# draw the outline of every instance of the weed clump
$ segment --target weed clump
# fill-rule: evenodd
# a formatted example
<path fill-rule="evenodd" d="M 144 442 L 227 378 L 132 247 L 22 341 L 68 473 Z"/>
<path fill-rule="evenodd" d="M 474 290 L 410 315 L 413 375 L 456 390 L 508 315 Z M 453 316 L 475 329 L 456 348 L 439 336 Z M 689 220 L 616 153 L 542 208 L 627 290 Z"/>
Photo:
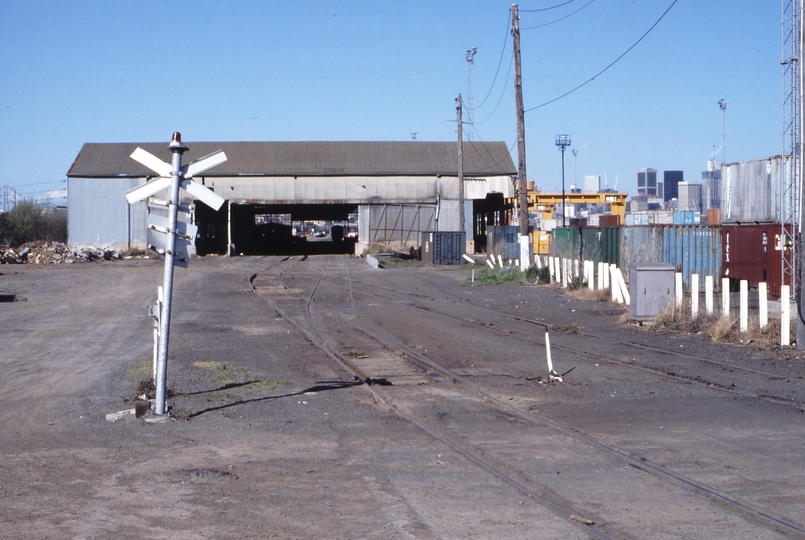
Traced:
<path fill-rule="evenodd" d="M 668 329 L 693 334 L 700 334 L 717 343 L 740 343 L 752 345 L 761 348 L 767 348 L 779 345 L 781 336 L 781 320 L 776 318 L 770 318 L 767 325 L 761 329 L 758 318 L 750 318 L 745 333 L 740 330 L 739 319 L 731 316 L 725 317 L 718 313 L 709 314 L 701 310 L 695 317 L 691 315 L 689 299 L 680 307 L 670 305 L 663 310 L 654 318 L 652 328 L 656 330 Z M 792 323 L 790 330 L 790 335 L 795 335 L 795 328 Z"/>

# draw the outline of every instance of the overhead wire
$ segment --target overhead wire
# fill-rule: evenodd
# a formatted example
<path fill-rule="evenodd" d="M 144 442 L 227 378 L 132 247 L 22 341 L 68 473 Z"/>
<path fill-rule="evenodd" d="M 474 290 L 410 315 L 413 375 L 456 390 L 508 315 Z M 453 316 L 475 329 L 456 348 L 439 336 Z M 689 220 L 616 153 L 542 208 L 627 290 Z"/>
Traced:
<path fill-rule="evenodd" d="M 575 14 L 582 10 L 594 2 L 596 0 L 590 0 L 589 2 L 581 7 L 565 16 L 550 22 L 544 24 L 522 28 L 520 30 L 528 30 L 542 28 L 559 22 L 570 17 Z"/>
<path fill-rule="evenodd" d="M 484 98 L 480 104 L 471 108 L 466 109 L 469 111 L 474 111 L 480 108 L 484 104 L 491 94 L 493 90 L 498 77 L 500 68 L 504 57 L 509 34 L 510 34 L 510 29 L 511 21 L 510 17 L 507 17 L 507 23 L 506 32 L 502 49 L 495 75 L 491 84 L 489 90 Z"/>
<path fill-rule="evenodd" d="M 613 66 L 625 56 L 641 42 L 663 19 L 670 11 L 679 0 L 673 0 L 670 5 L 653 25 L 634 43 L 623 53 L 603 69 L 585 81 L 574 88 L 551 100 L 534 107 L 528 108 L 523 112 L 529 112 L 541 108 L 557 101 L 571 94 L 590 83 Z"/>
<path fill-rule="evenodd" d="M 552 6 L 546 8 L 532 9 L 527 10 L 525 9 L 518 9 L 518 12 L 539 12 L 546 11 L 558 8 L 571 3 L 576 0 L 568 0 L 564 2 L 563 3 Z"/>

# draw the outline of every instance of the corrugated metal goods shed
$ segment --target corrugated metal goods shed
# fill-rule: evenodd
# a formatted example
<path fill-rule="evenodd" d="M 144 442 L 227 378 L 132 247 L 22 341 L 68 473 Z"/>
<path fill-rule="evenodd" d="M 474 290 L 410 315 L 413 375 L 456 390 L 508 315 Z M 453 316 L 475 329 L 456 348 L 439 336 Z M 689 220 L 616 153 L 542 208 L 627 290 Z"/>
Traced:
<path fill-rule="evenodd" d="M 457 142 L 190 142 L 182 163 L 188 163 L 222 149 L 229 159 L 195 179 L 228 201 L 221 211 L 213 212 L 198 204 L 194 213 L 184 218 L 199 225 L 199 242 L 205 252 L 259 252 L 277 236 L 277 231 L 261 232 L 266 216 L 291 216 L 291 222 L 324 221 L 355 225 L 361 242 L 375 242 L 405 249 L 417 246 L 424 230 L 465 231 L 468 239 L 473 239 L 473 201 L 481 201 L 494 192 L 510 198 L 514 195 L 512 179 L 517 170 L 504 142 L 465 142 L 463 151 L 465 182 L 465 224 L 459 224 L 458 153 Z M 151 210 L 145 202 L 129 207 L 124 200 L 124 192 L 153 178 L 153 172 L 129 157 L 138 146 L 170 164 L 171 158 L 167 143 L 86 143 L 68 171 L 68 235 L 71 245 L 104 244 L 120 248 L 145 246 L 145 218 Z"/>

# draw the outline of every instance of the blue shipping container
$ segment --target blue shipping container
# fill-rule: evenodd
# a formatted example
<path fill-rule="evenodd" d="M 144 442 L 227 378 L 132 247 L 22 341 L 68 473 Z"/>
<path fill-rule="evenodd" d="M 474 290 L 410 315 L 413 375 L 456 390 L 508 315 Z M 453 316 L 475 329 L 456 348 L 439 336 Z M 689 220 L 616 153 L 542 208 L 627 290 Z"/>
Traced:
<path fill-rule="evenodd" d="M 720 285 L 722 261 L 720 228 L 716 226 L 696 225 L 656 225 L 654 226 L 624 227 L 622 231 L 621 246 L 621 267 L 627 267 L 632 263 L 651 262 L 661 262 L 673 264 L 676 272 L 682 272 L 684 287 L 690 287 L 691 274 L 696 273 L 700 275 L 700 283 L 703 283 L 704 276 L 713 275 L 716 288 Z"/>

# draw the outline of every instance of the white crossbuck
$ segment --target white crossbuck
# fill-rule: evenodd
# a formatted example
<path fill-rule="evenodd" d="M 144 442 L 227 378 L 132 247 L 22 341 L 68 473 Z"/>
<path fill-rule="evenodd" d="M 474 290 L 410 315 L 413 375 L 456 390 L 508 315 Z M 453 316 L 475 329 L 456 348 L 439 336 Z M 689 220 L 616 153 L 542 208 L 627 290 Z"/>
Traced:
<path fill-rule="evenodd" d="M 194 176 L 227 161 L 227 158 L 223 150 L 219 150 L 181 167 L 180 175 L 181 181 L 180 186 L 193 196 L 217 211 L 223 204 L 225 200 L 217 194 L 191 179 Z M 171 181 L 172 166 L 150 153 L 138 147 L 130 157 L 158 174 L 158 177 L 126 192 L 126 198 L 130 205 L 142 200 L 170 187 Z"/>

